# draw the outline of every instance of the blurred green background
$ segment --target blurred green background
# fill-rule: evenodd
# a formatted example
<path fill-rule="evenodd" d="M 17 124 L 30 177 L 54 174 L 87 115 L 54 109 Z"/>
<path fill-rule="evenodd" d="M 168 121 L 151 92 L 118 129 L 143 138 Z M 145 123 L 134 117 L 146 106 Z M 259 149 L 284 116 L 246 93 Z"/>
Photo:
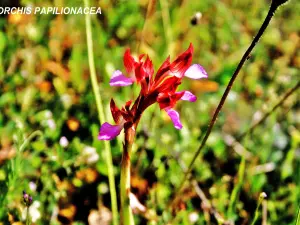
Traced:
<path fill-rule="evenodd" d="M 33 224 L 111 224 L 110 200 L 103 142 L 98 141 L 97 137 L 100 126 L 89 75 L 84 15 L 62 15 L 42 14 L 32 15 L 17 15 L 0 16 L 0 224 L 24 224 L 22 193 L 24 189 L 33 196 L 32 214 Z M 92 15 L 93 40 L 96 70 L 107 117 L 112 122 L 108 101 L 113 97 L 120 107 L 139 93 L 139 87 L 118 88 L 109 86 L 109 80 L 114 70 L 119 69 L 124 72 L 123 55 L 126 48 L 130 48 L 133 55 L 149 54 L 156 70 L 169 54 L 172 60 L 192 43 L 194 47 L 193 63 L 200 63 L 209 74 L 208 80 L 194 81 L 185 78 L 180 88 L 190 90 L 198 97 L 197 103 L 181 102 L 175 107 L 180 113 L 184 128 L 180 131 L 176 130 L 166 115 L 155 105 L 145 112 L 140 123 L 132 157 L 132 191 L 147 209 L 147 214 L 136 213 L 136 224 L 217 224 L 216 218 L 207 208 L 191 183 L 187 183 L 179 202 L 169 211 L 166 203 L 176 195 L 175 191 L 184 175 L 183 171 L 191 160 L 198 147 L 214 111 L 238 62 L 259 28 L 268 11 L 270 1 L 255 0 L 191 1 L 183 0 L 131 1 L 127 0 L 111 1 L 102 0 L 89 2 L 92 6 L 101 7 L 102 15 Z M 257 224 L 294 224 L 300 201 L 300 133 L 299 129 L 300 117 L 299 90 L 286 100 L 282 106 L 235 147 L 230 147 L 230 143 L 275 105 L 284 93 L 299 81 L 300 55 L 300 1 L 292 0 L 280 8 L 237 79 L 205 148 L 197 160 L 192 174 L 194 179 L 216 211 L 226 220 L 231 219 L 237 224 L 248 224 L 252 221 L 260 193 L 265 192 L 268 196 L 264 204 L 267 210 L 266 221 L 259 218 Z M 1 6 L 10 5 L 33 7 L 83 7 L 83 2 L 70 0 L 38 1 L 23 0 L 19 1 L 1 1 Z M 119 182 L 122 139 L 111 141 L 117 188 Z M 241 188 L 233 214 L 228 213 L 230 198 L 233 189 L 240 184 Z M 246 152 L 245 175 L 242 181 L 237 177 L 243 152 Z M 24 141 L 35 130 L 41 130 L 42 136 L 33 138 L 25 147 Z M 203 15 L 199 20 L 194 20 L 197 11 Z"/>

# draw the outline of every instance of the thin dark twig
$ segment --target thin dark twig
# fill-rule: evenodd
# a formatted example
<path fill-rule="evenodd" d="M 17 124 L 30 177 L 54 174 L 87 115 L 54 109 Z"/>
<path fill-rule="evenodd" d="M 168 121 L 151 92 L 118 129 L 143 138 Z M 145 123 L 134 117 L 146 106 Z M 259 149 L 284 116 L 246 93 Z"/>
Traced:
<path fill-rule="evenodd" d="M 247 134 L 252 133 L 255 128 L 266 120 L 271 114 L 287 100 L 289 96 L 291 96 L 300 86 L 300 80 L 293 88 L 286 92 L 282 98 L 277 104 L 273 106 L 273 108 L 266 113 L 259 121 L 254 124 L 247 130 L 240 135 L 237 139 L 237 141 L 239 141 L 244 138 Z"/>
<path fill-rule="evenodd" d="M 231 78 L 221 99 L 217 107 L 204 137 L 200 145 L 188 167 L 188 169 L 184 176 L 184 177 L 179 187 L 175 193 L 176 193 L 175 198 L 171 201 L 171 205 L 177 198 L 183 187 L 186 180 L 187 180 L 196 160 L 204 146 L 205 146 L 207 140 L 213 128 L 219 114 L 231 89 L 241 69 L 246 61 L 249 57 L 252 51 L 268 26 L 276 10 L 282 3 L 287 1 L 273 0 L 267 15 L 264 21 L 257 34 L 253 40 L 251 44 L 244 54 L 238 65 Z"/>

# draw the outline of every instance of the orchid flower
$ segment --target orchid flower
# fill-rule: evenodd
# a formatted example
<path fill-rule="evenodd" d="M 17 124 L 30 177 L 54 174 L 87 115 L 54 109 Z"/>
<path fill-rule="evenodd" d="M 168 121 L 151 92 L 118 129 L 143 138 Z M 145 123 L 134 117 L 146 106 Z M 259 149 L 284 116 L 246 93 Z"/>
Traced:
<path fill-rule="evenodd" d="M 207 78 L 207 73 L 201 65 L 197 64 L 191 65 L 193 52 L 193 47 L 191 43 L 189 48 L 175 59 L 171 64 L 169 56 L 158 70 L 155 76 L 152 62 L 148 56 L 140 55 L 137 62 L 131 54 L 129 49 L 125 51 L 123 62 L 128 76 L 125 76 L 120 70 L 116 70 L 113 74 L 110 81 L 110 86 L 126 86 L 131 85 L 134 83 L 141 85 L 141 90 L 139 95 L 132 106 L 131 105 L 132 101 L 128 101 L 122 109 L 119 109 L 112 98 L 110 108 L 116 125 L 105 123 L 101 126 L 98 138 L 100 140 L 111 140 L 120 134 L 121 130 L 126 126 L 130 127 L 134 125 L 136 127 L 144 110 L 151 105 L 157 102 L 159 105 L 160 109 L 166 111 L 173 123 L 176 129 L 181 129 L 182 127 L 179 114 L 174 108 L 178 100 L 184 100 L 192 102 L 196 101 L 196 96 L 189 91 L 176 91 L 184 76 L 193 79 L 198 79 Z"/>

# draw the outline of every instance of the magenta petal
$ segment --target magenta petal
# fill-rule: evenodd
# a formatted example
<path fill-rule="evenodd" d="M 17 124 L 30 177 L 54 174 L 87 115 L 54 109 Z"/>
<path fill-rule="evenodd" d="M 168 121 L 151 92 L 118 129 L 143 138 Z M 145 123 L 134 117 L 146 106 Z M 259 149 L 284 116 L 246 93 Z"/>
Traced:
<path fill-rule="evenodd" d="M 111 140 L 118 136 L 123 128 L 123 126 L 119 125 L 112 125 L 106 122 L 101 126 L 100 131 L 98 137 L 99 140 Z"/>
<path fill-rule="evenodd" d="M 179 114 L 178 112 L 173 109 L 165 109 L 166 113 L 167 112 L 173 123 L 175 128 L 177 129 L 181 129 L 182 127 L 182 125 L 180 121 Z"/>
<path fill-rule="evenodd" d="M 181 96 L 181 100 L 187 100 L 185 101 L 195 102 L 197 99 L 197 97 L 189 91 L 183 91 L 184 93 L 182 97 Z"/>
<path fill-rule="evenodd" d="M 113 74 L 110 81 L 110 86 L 127 86 L 132 84 L 133 82 L 133 80 L 132 79 L 125 76 L 124 76 L 120 70 L 116 70 Z"/>
<path fill-rule="evenodd" d="M 207 73 L 201 65 L 197 64 L 194 64 L 190 66 L 185 73 L 184 76 L 194 79 L 208 78 L 206 77 L 208 77 Z"/>

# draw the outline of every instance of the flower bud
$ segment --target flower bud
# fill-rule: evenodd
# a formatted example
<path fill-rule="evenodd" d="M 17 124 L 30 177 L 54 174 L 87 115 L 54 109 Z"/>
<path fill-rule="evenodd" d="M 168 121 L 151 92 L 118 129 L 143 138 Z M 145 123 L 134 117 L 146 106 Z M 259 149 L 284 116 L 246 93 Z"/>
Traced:
<path fill-rule="evenodd" d="M 26 207 L 28 207 L 32 204 L 33 200 L 32 196 L 31 196 L 24 191 L 23 192 L 23 203 L 24 203 Z"/>

